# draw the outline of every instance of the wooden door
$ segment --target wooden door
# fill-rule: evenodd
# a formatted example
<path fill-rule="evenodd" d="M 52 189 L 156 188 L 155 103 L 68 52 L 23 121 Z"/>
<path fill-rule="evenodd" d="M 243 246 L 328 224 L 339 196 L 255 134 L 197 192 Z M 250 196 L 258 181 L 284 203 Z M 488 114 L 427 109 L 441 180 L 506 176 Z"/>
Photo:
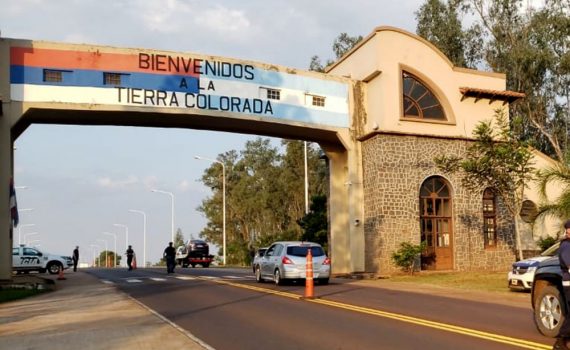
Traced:
<path fill-rule="evenodd" d="M 433 177 L 426 180 L 422 186 L 420 193 L 420 210 L 421 232 L 421 241 L 427 242 L 427 249 L 422 253 L 421 262 L 422 269 L 429 270 L 449 270 L 453 269 L 453 243 L 452 220 L 452 206 L 451 195 L 449 187 L 444 179 L 440 177 Z"/>

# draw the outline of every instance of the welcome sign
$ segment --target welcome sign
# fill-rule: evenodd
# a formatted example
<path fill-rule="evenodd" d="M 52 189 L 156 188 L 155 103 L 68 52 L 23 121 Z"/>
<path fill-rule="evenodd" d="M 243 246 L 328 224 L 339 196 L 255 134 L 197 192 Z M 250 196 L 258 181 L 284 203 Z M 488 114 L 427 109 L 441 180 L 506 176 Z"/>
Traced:
<path fill-rule="evenodd" d="M 227 112 L 337 127 L 349 127 L 348 106 L 349 83 L 300 75 L 262 67 L 251 64 L 177 54 L 162 54 L 142 52 L 129 52 L 123 53 L 35 48 L 12 47 L 10 51 L 10 79 L 12 100 L 26 102 L 43 102 L 138 106 L 153 108 L 185 108 L 197 113 L 201 110 Z"/>

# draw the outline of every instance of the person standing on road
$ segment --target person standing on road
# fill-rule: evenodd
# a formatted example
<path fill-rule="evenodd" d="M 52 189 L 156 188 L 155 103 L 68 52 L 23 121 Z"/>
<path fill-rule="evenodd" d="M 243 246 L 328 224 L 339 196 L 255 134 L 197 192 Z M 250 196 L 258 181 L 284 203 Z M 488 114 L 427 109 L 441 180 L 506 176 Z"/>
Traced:
<path fill-rule="evenodd" d="M 570 349 L 568 346 L 570 342 L 570 313 L 567 311 L 570 310 L 570 219 L 564 223 L 565 234 L 563 239 L 561 242 L 558 254 L 562 275 L 562 282 L 564 295 L 566 302 L 566 307 L 564 308 L 566 311 L 564 321 L 560 328 L 556 343 L 554 345 L 553 349 Z"/>
<path fill-rule="evenodd" d="M 164 250 L 163 256 L 165 257 L 166 261 L 167 269 L 167 273 L 174 273 L 175 261 L 175 253 L 176 255 L 175 249 L 173 246 L 173 242 L 169 242 L 169 246 Z"/>
<path fill-rule="evenodd" d="M 129 245 L 127 250 L 126 251 L 127 261 L 128 269 L 130 272 L 133 268 L 132 267 L 132 263 L 134 254 L 134 250 L 133 250 L 131 245 Z"/>
<path fill-rule="evenodd" d="M 79 246 L 76 246 L 74 250 L 73 251 L 72 257 L 73 263 L 74 272 L 78 271 L 77 270 L 78 263 L 79 259 Z"/>

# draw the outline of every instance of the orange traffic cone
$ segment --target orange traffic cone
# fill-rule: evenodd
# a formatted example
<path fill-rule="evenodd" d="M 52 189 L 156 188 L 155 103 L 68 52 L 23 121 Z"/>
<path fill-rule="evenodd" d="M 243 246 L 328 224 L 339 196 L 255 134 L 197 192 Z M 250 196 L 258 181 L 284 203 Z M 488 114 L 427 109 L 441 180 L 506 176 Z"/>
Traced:
<path fill-rule="evenodd" d="M 65 276 L 64 278 L 63 268 L 64 267 L 60 266 L 58 275 L 57 280 L 66 280 Z"/>
<path fill-rule="evenodd" d="M 312 253 L 310 247 L 309 248 L 307 253 L 306 262 L 306 282 L 305 295 L 304 297 L 308 299 L 313 299 L 314 297 L 314 289 L 313 270 Z"/>
<path fill-rule="evenodd" d="M 133 269 L 136 269 L 137 268 L 136 255 L 135 256 L 134 254 L 133 259 L 132 265 Z"/>

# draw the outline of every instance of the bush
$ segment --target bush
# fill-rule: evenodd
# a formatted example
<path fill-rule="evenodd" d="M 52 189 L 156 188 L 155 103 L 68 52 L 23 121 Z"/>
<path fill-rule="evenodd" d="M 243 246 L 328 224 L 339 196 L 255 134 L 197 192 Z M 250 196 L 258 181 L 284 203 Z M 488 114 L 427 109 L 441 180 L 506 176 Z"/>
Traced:
<path fill-rule="evenodd" d="M 548 236 L 546 237 L 542 237 L 536 241 L 536 244 L 540 247 L 541 251 L 544 251 L 553 245 L 557 242 L 557 239 L 554 237 Z"/>
<path fill-rule="evenodd" d="M 392 259 L 394 263 L 404 271 L 408 272 L 412 275 L 416 267 L 415 263 L 419 254 L 426 249 L 426 243 L 425 241 L 418 245 L 414 245 L 408 242 L 402 242 L 400 245 L 400 249 L 396 251 L 392 255 Z"/>

